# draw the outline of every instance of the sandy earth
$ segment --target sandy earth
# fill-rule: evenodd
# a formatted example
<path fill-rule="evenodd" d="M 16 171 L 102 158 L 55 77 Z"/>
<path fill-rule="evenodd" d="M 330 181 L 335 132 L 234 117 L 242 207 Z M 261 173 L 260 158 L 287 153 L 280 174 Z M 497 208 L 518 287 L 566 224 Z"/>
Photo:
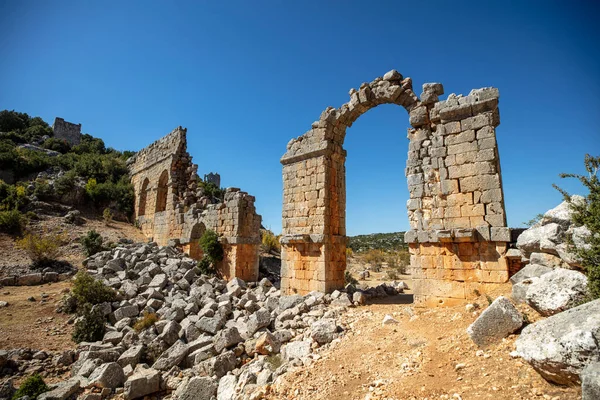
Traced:
<path fill-rule="evenodd" d="M 477 318 L 462 307 L 430 309 L 418 309 L 409 304 L 372 304 L 349 311 L 346 317 L 350 330 L 333 349 L 324 352 L 319 360 L 284 376 L 282 380 L 274 384 L 269 399 L 362 399 L 570 399 L 581 398 L 580 389 L 555 386 L 546 382 L 527 364 L 521 360 L 511 358 L 509 354 L 514 348 L 515 335 L 485 350 L 478 349 L 466 335 L 466 327 Z M 382 326 L 382 320 L 387 313 L 397 320 L 398 324 Z M 396 302 L 405 302 L 400 296 Z"/>

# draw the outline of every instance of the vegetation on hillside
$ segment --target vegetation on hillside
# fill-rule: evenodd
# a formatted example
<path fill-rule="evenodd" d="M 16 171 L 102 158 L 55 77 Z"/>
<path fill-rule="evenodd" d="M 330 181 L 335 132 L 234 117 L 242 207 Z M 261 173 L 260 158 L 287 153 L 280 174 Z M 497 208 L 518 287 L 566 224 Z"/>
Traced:
<path fill-rule="evenodd" d="M 77 186 L 82 186 L 84 204 L 93 206 L 100 210 L 108 207 L 128 218 L 133 214 L 134 192 L 129 180 L 126 160 L 135 153 L 127 151 L 122 152 L 106 147 L 103 140 L 83 133 L 80 144 L 72 146 L 65 141 L 52 137 L 53 132 L 50 126 L 39 117 L 32 117 L 25 113 L 5 110 L 0 112 L 0 170 L 6 176 L 14 176 L 15 184 L 0 181 L 0 212 L 15 210 L 22 211 L 33 195 L 43 201 L 60 200 L 73 194 Z M 58 155 L 51 155 L 44 152 L 20 147 L 25 144 L 33 145 L 58 152 Z M 48 172 L 60 176 L 51 182 L 46 179 L 35 179 L 39 172 Z M 0 225 L 0 230 L 5 231 L 14 229 L 14 220 L 6 226 Z"/>
<path fill-rule="evenodd" d="M 595 299 L 600 298 L 600 181 L 598 175 L 600 168 L 600 157 L 592 157 L 587 153 L 584 160 L 585 168 L 589 175 L 569 174 L 561 174 L 560 178 L 574 178 L 580 181 L 589 192 L 582 202 L 572 201 L 571 197 L 567 192 L 556 185 L 553 186 L 562 193 L 566 201 L 568 201 L 573 212 L 572 217 L 573 221 L 576 226 L 584 226 L 589 230 L 590 234 L 583 239 L 584 246 L 575 247 L 571 239 L 571 246 L 572 250 L 580 260 L 588 276 L 588 287 L 590 299 Z"/>
<path fill-rule="evenodd" d="M 378 233 L 354 236 L 349 236 L 348 238 L 347 247 L 351 249 L 354 253 L 359 252 L 365 252 L 369 250 L 375 249 L 387 251 L 390 250 L 394 250 L 407 249 L 407 245 L 404 241 L 404 232 L 395 232 L 393 233 Z"/>

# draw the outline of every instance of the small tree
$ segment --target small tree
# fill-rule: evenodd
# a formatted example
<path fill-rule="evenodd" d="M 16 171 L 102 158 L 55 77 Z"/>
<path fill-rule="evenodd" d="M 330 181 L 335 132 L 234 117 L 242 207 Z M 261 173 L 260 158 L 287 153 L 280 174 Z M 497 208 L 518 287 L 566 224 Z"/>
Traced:
<path fill-rule="evenodd" d="M 590 299 L 600 298 L 600 181 L 598 177 L 598 172 L 600 169 L 600 157 L 593 157 L 586 153 L 584 163 L 588 175 L 568 174 L 560 174 L 560 178 L 576 178 L 590 191 L 583 201 L 572 201 L 570 196 L 567 192 L 556 185 L 553 185 L 564 197 L 569 204 L 572 211 L 572 217 L 573 223 L 577 226 L 584 226 L 590 231 L 590 235 L 584 238 L 585 246 L 575 247 L 570 239 L 571 250 L 579 259 L 588 276 L 588 288 Z"/>
<path fill-rule="evenodd" d="M 39 233 L 30 232 L 16 242 L 17 246 L 25 251 L 32 260 L 36 266 L 43 266 L 54 261 L 62 254 L 61 247 L 66 241 L 67 237 L 64 233 L 50 230 L 46 230 Z"/>
<path fill-rule="evenodd" d="M 211 230 L 206 230 L 199 241 L 200 246 L 204 254 L 203 258 L 199 261 L 198 266 L 202 273 L 209 274 L 214 274 L 216 270 L 216 264 L 224 258 L 224 251 L 217 234 Z"/>
<path fill-rule="evenodd" d="M 89 257 L 103 250 L 104 249 L 103 244 L 103 238 L 99 233 L 94 230 L 89 230 L 86 235 L 81 238 L 81 242 L 84 248 L 85 254 Z"/>
<path fill-rule="evenodd" d="M 12 399 L 18 399 L 22 397 L 27 396 L 32 399 L 36 399 L 41 394 L 48 391 L 49 389 L 42 377 L 38 374 L 33 374 L 35 375 L 30 376 L 22 382 L 18 390 L 13 395 Z"/>
<path fill-rule="evenodd" d="M 105 318 L 100 309 L 93 309 L 90 304 L 86 304 L 79 312 L 80 316 L 75 323 L 72 338 L 77 344 L 83 341 L 92 342 L 102 340 L 105 333 Z"/>
<path fill-rule="evenodd" d="M 106 225 L 108 225 L 112 222 L 113 218 L 113 215 L 110 209 L 111 208 L 105 208 L 103 212 L 103 219 Z"/>

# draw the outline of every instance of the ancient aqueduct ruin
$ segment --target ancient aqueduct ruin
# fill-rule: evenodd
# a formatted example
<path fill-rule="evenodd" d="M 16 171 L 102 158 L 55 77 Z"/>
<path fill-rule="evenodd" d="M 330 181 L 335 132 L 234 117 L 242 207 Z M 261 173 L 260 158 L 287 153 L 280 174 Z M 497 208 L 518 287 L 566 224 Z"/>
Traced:
<path fill-rule="evenodd" d="M 350 101 L 337 109 L 329 107 L 304 135 L 290 141 L 282 158 L 283 170 L 282 252 L 281 287 L 283 292 L 305 294 L 313 290 L 327 292 L 344 287 L 344 274 L 346 267 L 346 220 L 345 151 L 343 147 L 346 131 L 360 115 L 381 104 L 397 104 L 409 112 L 409 146 L 406 173 L 410 197 L 407 204 L 410 229 L 404 239 L 409 245 L 415 302 L 430 305 L 448 305 L 467 299 L 509 279 L 509 267 L 506 255 L 512 234 L 507 227 L 495 129 L 499 125 L 498 90 L 494 88 L 473 89 L 468 96 L 450 95 L 446 101 L 438 100 L 444 92 L 440 83 L 425 84 L 420 98 L 413 92 L 412 80 L 390 70 L 385 76 L 350 91 Z M 258 276 L 258 255 L 260 218 L 255 211 L 253 197 L 236 189 L 228 189 L 224 204 L 210 204 L 196 189 L 196 167 L 186 151 L 185 130 L 180 128 L 137 154 L 131 165 L 132 180 L 136 191 L 136 217 L 144 233 L 162 245 L 174 238 L 193 257 L 200 257 L 197 240 L 205 229 L 210 228 L 221 234 L 227 255 L 220 268 L 225 276 L 253 280 Z"/>

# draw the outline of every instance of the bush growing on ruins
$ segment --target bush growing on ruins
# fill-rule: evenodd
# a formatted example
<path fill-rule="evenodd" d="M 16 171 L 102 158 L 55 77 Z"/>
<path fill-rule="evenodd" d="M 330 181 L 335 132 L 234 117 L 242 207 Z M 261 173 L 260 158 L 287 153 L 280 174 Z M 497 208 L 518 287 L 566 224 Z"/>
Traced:
<path fill-rule="evenodd" d="M 102 303 L 115 301 L 116 297 L 116 292 L 111 288 L 107 286 L 101 281 L 94 278 L 84 271 L 80 271 L 76 274 L 71 292 L 71 296 L 75 299 L 76 309 L 82 309 L 87 305 L 94 305 Z M 76 311 L 71 309 L 70 312 Z"/>
<path fill-rule="evenodd" d="M 103 243 L 103 238 L 99 233 L 94 230 L 89 230 L 86 235 L 82 236 L 81 240 L 86 256 L 89 257 L 103 250 L 104 250 Z"/>
<path fill-rule="evenodd" d="M 87 304 L 81 308 L 80 307 L 79 316 L 75 323 L 72 338 L 77 344 L 84 341 L 89 342 L 101 341 L 105 333 L 105 318 L 100 309 L 95 309 L 89 304 Z"/>
<path fill-rule="evenodd" d="M 281 249 L 278 236 L 274 235 L 270 230 L 265 230 L 261 232 L 263 237 L 261 239 L 263 251 L 270 252 L 274 251 L 279 253 Z"/>
<path fill-rule="evenodd" d="M 353 256 L 353 252 L 352 248 L 347 247 L 346 250 L 346 255 L 347 257 L 351 257 Z"/>
<path fill-rule="evenodd" d="M 140 332 L 154 325 L 159 319 L 157 314 L 156 313 L 152 313 L 144 312 L 142 317 L 138 319 L 139 320 L 135 323 L 133 327 L 135 331 L 139 333 Z"/>
<path fill-rule="evenodd" d="M 224 255 L 224 251 L 222 246 L 219 240 L 217 233 L 209 229 L 205 231 L 199 241 L 200 246 L 204 254 L 209 260 L 213 264 L 215 264 L 223 259 Z"/>
<path fill-rule="evenodd" d="M 216 274 L 216 270 L 215 266 L 205 254 L 198 262 L 197 266 L 201 275 L 207 275 L 211 276 Z"/>
<path fill-rule="evenodd" d="M 584 163 L 588 175 L 570 174 L 560 174 L 560 178 L 574 178 L 580 181 L 589 192 L 581 202 L 577 201 L 572 201 L 570 196 L 567 192 L 556 185 L 552 185 L 559 190 L 569 204 L 572 211 L 572 220 L 575 226 L 585 226 L 591 233 L 583 239 L 585 246 L 576 247 L 570 238 L 570 243 L 571 251 L 581 260 L 581 264 L 585 270 L 588 277 L 588 288 L 590 300 L 600 298 L 600 181 L 598 177 L 598 173 L 600 169 L 600 157 L 593 157 L 586 153 Z"/>
<path fill-rule="evenodd" d="M 61 255 L 61 247 L 67 240 L 67 236 L 61 232 L 53 230 L 44 230 L 38 233 L 29 232 L 21 239 L 17 240 L 16 245 L 27 253 L 36 267 L 43 267 L 55 260 Z"/>
<path fill-rule="evenodd" d="M 23 216 L 20 211 L 15 209 L 7 211 L 0 211 L 0 231 L 5 233 L 14 234 L 19 234 L 24 228 L 25 222 Z"/>
<path fill-rule="evenodd" d="M 38 396 L 45 392 L 49 391 L 49 387 L 47 386 L 43 379 L 38 373 L 30 376 L 24 380 L 21 384 L 19 388 L 14 394 L 12 398 L 14 400 L 27 396 L 31 399 L 37 399 Z"/>
<path fill-rule="evenodd" d="M 215 200 L 223 201 L 224 199 L 225 190 L 216 186 L 214 183 L 210 182 L 204 182 L 203 180 L 199 180 L 198 182 L 198 186 L 204 190 L 204 194 L 212 199 L 217 199 Z"/>

